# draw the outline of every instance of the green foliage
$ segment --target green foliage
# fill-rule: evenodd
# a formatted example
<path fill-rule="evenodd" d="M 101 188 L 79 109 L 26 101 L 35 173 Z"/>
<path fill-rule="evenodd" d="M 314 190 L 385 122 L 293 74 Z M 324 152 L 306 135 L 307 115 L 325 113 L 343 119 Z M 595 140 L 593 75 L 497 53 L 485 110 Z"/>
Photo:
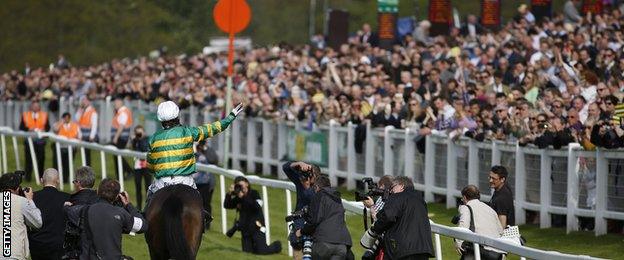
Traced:
<path fill-rule="evenodd" d="M 0 16 L 4 19 L 0 26 L 0 70 L 22 69 L 26 62 L 35 67 L 44 66 L 56 60 L 58 54 L 62 53 L 75 65 L 86 65 L 108 61 L 114 58 L 135 57 L 146 54 L 151 50 L 166 46 L 174 53 L 197 53 L 213 36 L 226 36 L 216 28 L 212 19 L 212 11 L 217 0 L 131 0 L 109 1 L 77 0 L 4 0 L 0 9 Z M 309 37 L 310 0 L 247 0 L 252 9 L 252 19 L 250 25 L 241 35 L 250 36 L 257 45 L 285 42 L 296 44 L 305 43 Z M 360 28 L 361 24 L 367 22 L 376 27 L 376 0 L 316 0 L 315 25 L 316 32 L 323 32 L 325 19 L 324 8 L 349 10 L 350 14 L 349 27 L 352 32 Z M 428 0 L 400 0 L 399 13 L 401 17 L 414 15 L 418 18 L 426 18 Z M 470 13 L 478 14 L 480 0 L 456 0 L 452 3 L 463 15 Z M 515 15 L 517 5 L 528 2 L 528 0 L 504 0 L 502 13 L 505 20 Z M 554 0 L 555 10 L 560 10 L 565 0 Z"/>

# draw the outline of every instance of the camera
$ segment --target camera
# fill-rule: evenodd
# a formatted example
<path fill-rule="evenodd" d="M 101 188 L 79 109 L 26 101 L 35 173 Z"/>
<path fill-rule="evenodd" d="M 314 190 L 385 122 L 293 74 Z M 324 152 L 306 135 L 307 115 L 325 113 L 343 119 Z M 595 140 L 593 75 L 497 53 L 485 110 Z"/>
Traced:
<path fill-rule="evenodd" d="M 238 184 L 235 184 L 233 194 L 238 194 L 243 191 L 243 189 L 242 185 Z"/>
<path fill-rule="evenodd" d="M 286 216 L 285 219 L 286 222 L 290 222 L 295 220 L 303 218 L 307 213 L 308 212 L 308 208 L 307 206 L 297 211 L 292 212 L 291 215 Z"/>
<path fill-rule="evenodd" d="M 229 238 L 231 238 L 236 232 L 240 230 L 240 225 L 238 221 L 235 221 L 233 226 L 226 232 L 226 236 Z"/>
<path fill-rule="evenodd" d="M 387 189 L 382 189 L 378 187 L 377 183 L 374 182 L 372 178 L 368 177 L 367 178 L 363 178 L 362 180 L 368 188 L 368 192 L 364 193 L 357 191 L 355 193 L 355 200 L 358 201 L 363 201 L 367 199 L 367 197 L 376 197 L 381 196 L 384 201 L 389 195 L 389 190 Z"/>

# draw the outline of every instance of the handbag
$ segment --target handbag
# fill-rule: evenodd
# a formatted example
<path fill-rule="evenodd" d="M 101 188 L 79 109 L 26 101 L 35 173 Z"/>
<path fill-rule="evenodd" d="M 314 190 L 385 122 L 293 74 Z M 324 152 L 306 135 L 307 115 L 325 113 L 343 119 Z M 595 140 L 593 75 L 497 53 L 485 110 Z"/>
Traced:
<path fill-rule="evenodd" d="M 485 249 L 483 245 L 479 245 L 481 259 L 490 260 L 498 260 L 503 258 L 503 254 L 493 251 Z M 474 242 L 463 241 L 461 245 L 461 249 L 463 250 L 462 257 L 469 255 L 474 255 Z M 475 232 L 474 215 L 472 209 L 468 204 L 467 206 L 470 212 L 470 225 L 469 229 L 474 233 Z"/>
<path fill-rule="evenodd" d="M 507 241 L 517 245 L 524 245 L 526 241 L 525 240 L 521 235 L 519 231 L 519 227 L 517 226 L 506 226 L 508 227 L 503 230 L 503 233 L 500 238 Z"/>

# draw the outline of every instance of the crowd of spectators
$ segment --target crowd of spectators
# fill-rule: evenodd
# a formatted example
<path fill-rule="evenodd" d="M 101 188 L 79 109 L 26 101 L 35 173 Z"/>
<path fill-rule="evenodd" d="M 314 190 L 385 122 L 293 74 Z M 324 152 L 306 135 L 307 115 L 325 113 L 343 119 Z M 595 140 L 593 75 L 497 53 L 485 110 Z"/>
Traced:
<path fill-rule="evenodd" d="M 624 146 L 624 131 L 622 127 L 624 87 L 624 16 L 621 8 L 611 6 L 598 14 L 579 15 L 577 9 L 580 1 L 567 1 L 563 14 L 539 20 L 524 6 L 518 9 L 518 15 L 494 32 L 478 24 L 477 17 L 468 16 L 461 28 L 451 28 L 448 35 L 432 37 L 429 32 L 431 25 L 428 21 L 419 21 L 412 35 L 406 35 L 389 50 L 380 48 L 368 23 L 349 38 L 348 43 L 334 49 L 328 47 L 321 37 L 315 37 L 309 45 L 294 46 L 287 44 L 238 51 L 235 56 L 233 101 L 247 103 L 246 116 L 280 120 L 300 120 L 308 125 L 325 124 L 334 119 L 340 124 L 369 122 L 374 127 L 409 128 L 419 135 L 438 133 L 455 137 L 465 135 L 480 140 L 503 140 L 556 148 L 578 141 L 588 150 L 596 146 L 615 148 Z M 0 100 L 56 99 L 61 96 L 88 96 L 93 99 L 122 95 L 130 99 L 141 99 L 146 101 L 175 100 L 182 108 L 194 104 L 208 110 L 223 111 L 225 101 L 227 53 L 205 54 L 188 55 L 162 55 L 157 58 L 118 59 L 92 66 L 75 67 L 63 56 L 48 68 L 27 69 L 0 74 Z"/>

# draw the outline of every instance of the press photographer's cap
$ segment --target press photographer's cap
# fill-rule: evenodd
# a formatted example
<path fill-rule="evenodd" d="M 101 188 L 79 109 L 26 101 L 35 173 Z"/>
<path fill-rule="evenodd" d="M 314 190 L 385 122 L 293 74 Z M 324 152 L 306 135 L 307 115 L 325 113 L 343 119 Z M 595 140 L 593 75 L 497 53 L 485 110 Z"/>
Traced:
<path fill-rule="evenodd" d="M 179 115 L 179 107 L 172 101 L 167 101 L 160 104 L 159 104 L 157 112 L 157 116 L 158 120 L 162 122 L 171 120 L 177 118 Z"/>

